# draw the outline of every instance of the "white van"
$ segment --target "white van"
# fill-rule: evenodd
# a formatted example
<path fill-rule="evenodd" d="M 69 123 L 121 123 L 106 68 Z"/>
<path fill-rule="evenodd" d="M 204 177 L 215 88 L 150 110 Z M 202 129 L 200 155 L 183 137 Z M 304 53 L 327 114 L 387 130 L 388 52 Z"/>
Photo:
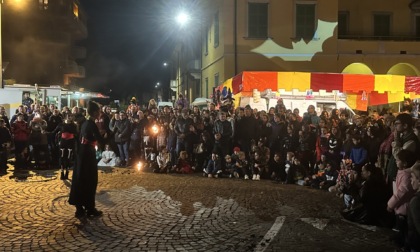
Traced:
<path fill-rule="evenodd" d="M 204 109 L 207 109 L 208 108 L 208 104 L 212 102 L 212 99 L 204 98 L 196 98 L 191 104 L 191 109 L 195 106 L 199 107 L 200 111 Z"/>
<path fill-rule="evenodd" d="M 162 107 L 168 106 L 169 108 L 173 108 L 173 103 L 171 102 L 158 102 L 158 110 L 160 110 L 164 108 Z"/>

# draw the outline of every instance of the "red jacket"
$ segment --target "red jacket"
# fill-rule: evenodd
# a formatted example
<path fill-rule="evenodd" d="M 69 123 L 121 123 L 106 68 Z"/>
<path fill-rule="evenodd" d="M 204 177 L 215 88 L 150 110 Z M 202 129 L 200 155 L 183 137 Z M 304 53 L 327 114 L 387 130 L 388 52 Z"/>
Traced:
<path fill-rule="evenodd" d="M 11 128 L 11 132 L 15 141 L 28 141 L 29 139 L 30 129 L 28 128 L 28 124 L 24 121 L 16 121 L 12 124 Z"/>

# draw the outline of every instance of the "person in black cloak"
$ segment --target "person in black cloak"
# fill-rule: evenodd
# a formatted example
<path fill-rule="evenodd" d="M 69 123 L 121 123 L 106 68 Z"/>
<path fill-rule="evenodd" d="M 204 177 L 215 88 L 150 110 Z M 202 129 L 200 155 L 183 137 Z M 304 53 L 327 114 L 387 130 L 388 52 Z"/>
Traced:
<path fill-rule="evenodd" d="M 80 134 L 80 146 L 77 157 L 76 165 L 74 169 L 69 199 L 69 204 L 76 206 L 75 218 L 82 218 L 86 216 L 91 217 L 102 216 L 102 211 L 97 210 L 95 207 L 95 197 L 98 181 L 98 171 L 95 148 L 96 142 L 102 139 L 94 120 L 100 116 L 100 107 L 98 103 L 90 101 L 87 110 L 89 117 L 89 119 L 82 124 Z"/>

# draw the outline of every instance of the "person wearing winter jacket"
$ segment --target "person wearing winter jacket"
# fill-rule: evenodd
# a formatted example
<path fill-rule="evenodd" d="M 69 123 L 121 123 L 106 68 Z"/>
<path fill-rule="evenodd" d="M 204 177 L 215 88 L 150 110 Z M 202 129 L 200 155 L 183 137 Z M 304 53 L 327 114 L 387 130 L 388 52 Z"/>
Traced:
<path fill-rule="evenodd" d="M 131 126 L 130 122 L 127 118 L 126 114 L 124 111 L 120 111 L 119 116 L 120 114 L 120 120 L 116 120 L 114 126 L 113 130 L 115 133 L 115 141 L 117 144 L 119 151 L 121 161 L 121 165 L 124 166 L 128 165 L 129 159 L 129 143 L 131 132 Z"/>
<path fill-rule="evenodd" d="M 15 168 L 19 169 L 20 168 L 26 168 L 25 156 L 27 152 L 29 138 L 30 130 L 28 127 L 28 123 L 24 120 L 24 116 L 22 113 L 18 113 L 16 121 L 15 120 L 11 125 L 11 131 L 15 147 L 15 150 L 16 164 Z"/>

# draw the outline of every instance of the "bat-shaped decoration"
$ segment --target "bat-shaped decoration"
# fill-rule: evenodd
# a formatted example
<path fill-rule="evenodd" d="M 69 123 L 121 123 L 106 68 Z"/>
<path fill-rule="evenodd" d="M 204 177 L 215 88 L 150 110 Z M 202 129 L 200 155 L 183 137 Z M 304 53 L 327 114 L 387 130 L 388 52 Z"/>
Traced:
<path fill-rule="evenodd" d="M 308 44 L 302 39 L 296 43 L 292 41 L 292 49 L 283 47 L 277 44 L 271 39 L 267 39 L 263 44 L 258 47 L 251 50 L 251 52 L 258 53 L 268 58 L 279 57 L 285 61 L 311 61 L 316 52 L 322 52 L 322 47 L 324 42 L 329 38 L 333 36 L 334 30 L 338 23 L 336 22 L 329 22 L 323 21 L 318 19 L 317 29 L 312 40 Z"/>

